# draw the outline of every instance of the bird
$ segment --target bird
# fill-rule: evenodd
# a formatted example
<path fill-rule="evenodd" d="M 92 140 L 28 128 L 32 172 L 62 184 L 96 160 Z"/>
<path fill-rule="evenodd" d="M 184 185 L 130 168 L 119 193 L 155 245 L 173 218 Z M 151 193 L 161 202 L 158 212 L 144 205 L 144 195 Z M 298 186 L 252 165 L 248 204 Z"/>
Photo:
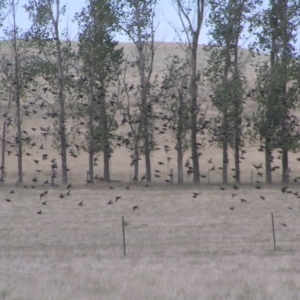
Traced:
<path fill-rule="evenodd" d="M 41 203 L 43 204 L 41 205 L 47 205 L 47 201 L 45 201 Z"/>
<path fill-rule="evenodd" d="M 107 204 L 110 205 L 114 204 L 113 203 L 111 199 Z"/>
<path fill-rule="evenodd" d="M 59 198 L 65 198 L 65 196 L 62 192 L 59 196 Z"/>
<path fill-rule="evenodd" d="M 260 199 L 265 200 L 265 197 L 264 196 L 260 196 L 259 195 Z"/>
<path fill-rule="evenodd" d="M 258 165 L 253 164 L 254 168 L 257 170 L 261 169 L 262 167 L 262 163 Z"/>
<path fill-rule="evenodd" d="M 82 201 L 77 205 L 81 206 L 85 206 L 83 204 L 83 201 Z"/>
<path fill-rule="evenodd" d="M 15 190 L 11 190 L 10 193 L 11 194 L 15 194 Z"/>
<path fill-rule="evenodd" d="M 73 188 L 72 183 L 70 183 L 69 185 L 68 183 L 67 190 L 68 190 L 72 188 Z"/>
<path fill-rule="evenodd" d="M 242 198 L 241 201 L 242 205 L 244 203 L 248 203 L 247 202 L 246 200 Z"/>
<path fill-rule="evenodd" d="M 237 190 L 239 189 L 237 185 L 234 184 L 233 187 L 236 191 Z"/>
<path fill-rule="evenodd" d="M 134 205 L 136 206 L 133 206 L 133 214 L 137 208 L 138 209 L 139 209 L 138 205 Z"/>
<path fill-rule="evenodd" d="M 232 198 L 236 197 L 238 195 L 233 193 L 232 196 Z"/>
<path fill-rule="evenodd" d="M 282 187 L 281 189 L 282 193 L 286 193 L 288 187 Z"/>
<path fill-rule="evenodd" d="M 230 210 L 234 210 L 234 207 L 229 207 Z"/>
<path fill-rule="evenodd" d="M 226 189 L 224 187 L 220 187 L 220 190 L 224 191 Z"/>
<path fill-rule="evenodd" d="M 127 190 L 130 190 L 130 188 L 128 184 L 126 187 Z"/>
<path fill-rule="evenodd" d="M 196 198 L 199 194 L 194 192 L 193 193 L 193 198 Z"/>
<path fill-rule="evenodd" d="M 121 200 L 121 196 L 116 196 L 115 199 L 115 204 L 120 198 Z"/>
<path fill-rule="evenodd" d="M 281 223 L 282 226 L 286 227 L 288 226 L 284 223 Z"/>
<path fill-rule="evenodd" d="M 68 196 L 72 195 L 70 194 L 71 192 L 71 190 L 68 190 L 66 194 Z"/>
<path fill-rule="evenodd" d="M 41 210 L 36 213 L 38 214 L 42 214 L 42 210 Z"/>
<path fill-rule="evenodd" d="M 7 202 L 11 202 L 11 199 L 7 199 L 6 197 L 5 201 Z"/>

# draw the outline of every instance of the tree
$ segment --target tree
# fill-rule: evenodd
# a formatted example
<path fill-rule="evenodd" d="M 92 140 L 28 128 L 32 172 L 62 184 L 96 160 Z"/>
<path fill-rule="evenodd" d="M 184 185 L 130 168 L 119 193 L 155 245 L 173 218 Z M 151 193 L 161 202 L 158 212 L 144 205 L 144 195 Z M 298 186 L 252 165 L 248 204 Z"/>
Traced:
<path fill-rule="evenodd" d="M 269 61 L 262 64 L 257 71 L 256 93 L 255 98 L 259 106 L 256 115 L 256 128 L 264 142 L 266 173 L 266 183 L 272 183 L 272 176 L 271 172 L 275 170 L 271 166 L 273 159 L 272 151 L 277 148 L 281 148 L 282 154 L 282 177 L 284 182 L 288 181 L 287 170 L 288 172 L 288 151 L 295 151 L 298 147 L 298 136 L 296 128 L 297 123 L 293 117 L 292 111 L 295 107 L 297 99 L 296 94 L 297 90 L 293 84 L 296 80 L 295 63 L 295 51 L 296 29 L 299 24 L 300 5 L 298 1 L 276 0 L 272 0 L 259 18 L 255 18 L 251 25 L 251 30 L 256 31 L 257 41 L 253 46 L 269 55 Z"/>
<path fill-rule="evenodd" d="M 205 8 L 207 4 L 205 0 L 174 0 L 178 15 L 180 19 L 182 27 L 182 32 L 179 33 L 178 35 L 182 42 L 183 42 L 184 50 L 190 60 L 190 73 L 189 92 L 190 96 L 191 118 L 191 146 L 193 165 L 193 183 L 200 183 L 200 176 L 197 137 L 197 119 L 199 110 L 198 99 L 198 86 L 199 74 L 197 68 L 197 53 L 200 33 L 202 26 L 204 16 Z M 185 40 L 182 40 L 180 33 L 184 34 Z"/>
<path fill-rule="evenodd" d="M 210 51 L 210 58 L 207 73 L 210 80 L 213 92 L 212 100 L 213 104 L 220 111 L 222 124 L 217 141 L 222 144 L 223 154 L 222 180 L 225 185 L 228 181 L 228 165 L 229 161 L 228 152 L 228 147 L 231 146 L 234 150 L 235 172 L 235 182 L 240 183 L 240 153 L 242 130 L 242 122 L 243 100 L 246 82 L 242 72 L 245 64 L 239 54 L 239 43 L 247 20 L 254 11 L 257 1 L 232 0 L 221 0 L 217 1 L 210 1 L 211 9 L 207 23 L 210 27 L 210 34 L 212 39 L 208 48 Z"/>
<path fill-rule="evenodd" d="M 151 150 L 153 147 L 153 142 L 151 142 L 151 137 L 149 119 L 151 116 L 151 112 L 149 109 L 149 97 L 151 86 L 151 80 L 153 68 L 154 56 L 154 42 L 155 28 L 154 19 L 157 0 L 146 0 L 142 1 L 138 0 L 114 0 L 113 2 L 114 11 L 118 12 L 119 26 L 134 44 L 137 51 L 136 63 L 139 73 L 139 85 L 136 87 L 139 92 L 139 98 L 141 114 L 141 137 L 143 141 L 143 150 L 145 158 L 146 172 L 146 180 L 151 183 L 151 162 L 150 158 Z"/>
<path fill-rule="evenodd" d="M 66 97 L 74 83 L 71 71 L 73 66 L 72 61 L 74 55 L 68 35 L 68 30 L 61 32 L 59 26 L 61 15 L 65 13 L 66 9 L 65 5 L 61 5 L 60 0 L 29 0 L 27 4 L 24 6 L 29 15 L 32 25 L 30 31 L 26 37 L 32 44 L 32 46 L 38 49 L 40 54 L 39 61 L 39 75 L 43 77 L 45 81 L 49 86 L 58 106 L 58 111 L 55 115 L 58 119 L 58 133 L 59 147 L 61 158 L 62 182 L 67 185 L 68 182 L 67 154 L 66 150 L 68 145 L 67 143 L 66 122 L 67 118 L 65 108 Z"/>
<path fill-rule="evenodd" d="M 113 93 L 107 106 L 107 99 L 109 95 L 108 90 L 118 78 L 120 71 L 120 65 L 123 59 L 123 53 L 122 49 L 116 49 L 118 43 L 113 40 L 114 34 L 117 29 L 116 25 L 117 21 L 116 16 L 113 12 L 109 1 L 105 0 L 90 0 L 89 3 L 76 18 L 81 29 L 79 36 L 79 45 L 78 56 L 82 64 L 79 69 L 81 76 L 78 84 L 82 87 L 89 98 L 87 109 L 88 119 L 88 146 L 86 147 L 89 154 L 89 167 L 90 181 L 93 182 L 94 172 L 93 168 L 94 164 L 94 154 L 102 151 L 104 159 L 104 180 L 110 182 L 110 176 L 109 163 L 112 152 L 112 147 L 111 143 L 113 134 L 117 127 L 115 119 L 115 115 L 119 106 L 118 99 L 118 93 Z M 82 105 L 79 110 L 82 112 Z"/>
<path fill-rule="evenodd" d="M 183 154 L 189 147 L 190 141 L 187 136 L 188 131 L 190 128 L 190 108 L 186 100 L 185 100 L 188 96 L 187 88 L 189 80 L 189 59 L 183 59 L 176 55 L 173 56 L 169 56 L 166 60 L 166 71 L 162 83 L 165 88 L 161 91 L 161 101 L 160 101 L 162 108 L 165 113 L 165 118 L 166 124 L 171 131 L 174 138 L 175 138 L 176 144 L 175 148 L 177 152 L 177 164 L 178 184 L 183 184 Z M 187 170 L 190 172 L 191 168 Z M 166 152 L 169 150 L 167 147 Z"/>
<path fill-rule="evenodd" d="M 2 56 L 2 62 L 1 69 L 2 73 L 1 88 L 3 94 L 5 94 L 5 99 L 8 99 L 5 115 L 4 113 L 5 119 L 3 126 L 2 139 L 2 165 L 1 180 L 4 181 L 5 156 L 6 142 L 6 128 L 14 124 L 12 117 L 8 115 L 11 107 L 16 110 L 16 133 L 12 144 L 17 150 L 15 154 L 17 156 L 18 176 L 17 184 L 23 182 L 23 145 L 29 142 L 30 138 L 27 133 L 22 127 L 23 116 L 21 103 L 25 103 L 26 95 L 30 89 L 30 85 L 34 81 L 30 73 L 34 65 L 34 59 L 28 52 L 28 44 L 24 39 L 24 34 L 17 24 L 16 13 L 19 1 L 11 0 L 6 2 L 8 11 L 12 18 L 12 26 L 4 28 L 4 38 L 9 41 L 5 45 L 10 50 Z"/>

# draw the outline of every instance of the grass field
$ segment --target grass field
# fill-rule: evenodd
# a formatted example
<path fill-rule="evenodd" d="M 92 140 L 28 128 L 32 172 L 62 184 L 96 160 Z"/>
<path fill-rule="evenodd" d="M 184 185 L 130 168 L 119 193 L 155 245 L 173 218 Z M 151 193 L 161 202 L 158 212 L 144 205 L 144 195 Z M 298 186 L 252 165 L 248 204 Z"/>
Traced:
<path fill-rule="evenodd" d="M 131 186 L 128 191 L 123 184 L 115 183 L 112 190 L 107 184 L 88 189 L 83 186 L 74 186 L 69 197 L 59 198 L 60 193 L 67 193 L 63 188 L 50 189 L 41 186 L 34 189 L 18 188 L 13 195 L 9 193 L 14 187 L 6 186 L 1 189 L 0 218 L 0 299 L 60 299 L 139 299 L 284 299 L 299 299 L 300 291 L 299 273 L 300 269 L 300 236 L 299 199 L 291 193 L 282 194 L 280 186 L 266 187 L 258 190 L 250 186 L 241 187 L 237 191 L 228 185 L 223 192 L 216 186 L 196 187 L 191 185 L 167 187 L 162 185 L 142 186 Z M 125 230 L 127 256 L 123 255 L 121 216 L 124 216 L 126 224 Z M 274 215 L 277 244 L 277 252 L 273 248 L 271 211 Z M 46 190 L 48 194 L 41 200 L 39 194 Z M 297 192 L 297 186 L 291 186 L 290 191 Z M 135 204 L 140 207 L 133 213 L 132 208 Z M 122 198 L 115 203 L 116 195 Z M 193 192 L 200 194 L 193 199 Z M 248 202 L 241 204 L 241 197 Z M 112 205 L 107 204 L 109 200 L 114 200 Z M 83 207 L 77 204 L 83 200 Z M 47 205 L 42 205 L 42 201 L 47 201 Z M 37 214 L 41 209 L 43 214 Z"/>

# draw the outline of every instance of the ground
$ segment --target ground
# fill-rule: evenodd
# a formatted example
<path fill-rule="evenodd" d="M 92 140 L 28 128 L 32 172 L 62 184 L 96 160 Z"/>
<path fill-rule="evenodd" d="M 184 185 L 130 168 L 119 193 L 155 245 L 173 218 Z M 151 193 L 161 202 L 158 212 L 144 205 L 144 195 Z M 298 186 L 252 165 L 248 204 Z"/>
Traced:
<path fill-rule="evenodd" d="M 300 299 L 300 258 L 298 254 L 300 243 L 299 199 L 296 194 L 297 186 L 290 186 L 286 193 L 282 193 L 279 186 L 268 187 L 263 185 L 261 191 L 250 185 L 234 190 L 230 184 L 222 191 L 218 185 L 186 186 L 149 185 L 150 187 L 131 185 L 128 191 L 122 183 L 86 188 L 82 185 L 73 186 L 70 197 L 66 195 L 66 189 L 38 186 L 34 189 L 9 186 L 2 187 L 0 194 L 0 299 L 129 299 L 273 299 Z M 274 216 L 277 251 L 274 251 L 272 229 L 271 212 Z M 125 220 L 126 257 L 123 252 L 122 215 Z M 49 193 L 40 200 L 40 196 L 46 189 Z M 115 196 L 122 197 L 116 203 Z M 199 193 L 194 199 L 193 192 Z M 136 204 L 139 208 L 132 212 Z M 60 198 L 61 192 L 66 197 Z M 107 204 L 111 199 L 113 204 Z M 82 201 L 83 206 L 77 205 Z"/>

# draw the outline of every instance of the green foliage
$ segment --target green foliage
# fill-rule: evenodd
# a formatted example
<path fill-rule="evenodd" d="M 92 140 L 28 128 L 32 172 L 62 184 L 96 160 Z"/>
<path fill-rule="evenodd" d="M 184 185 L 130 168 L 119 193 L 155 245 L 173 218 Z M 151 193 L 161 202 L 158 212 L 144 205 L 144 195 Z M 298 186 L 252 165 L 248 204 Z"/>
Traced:
<path fill-rule="evenodd" d="M 188 135 L 191 125 L 190 118 L 191 112 L 191 105 L 190 96 L 188 88 L 190 79 L 189 70 L 190 66 L 190 62 L 188 58 L 182 58 L 177 55 L 171 56 L 171 55 L 166 58 L 166 70 L 163 77 L 160 98 L 161 98 L 160 103 L 164 113 L 166 123 L 171 131 L 174 139 L 178 139 L 178 126 L 182 127 L 181 139 L 182 139 L 183 150 L 186 151 L 190 145 L 190 136 Z M 180 104 L 179 93 L 181 92 L 183 96 L 183 101 L 182 105 Z"/>
<path fill-rule="evenodd" d="M 93 151 L 93 153 L 99 153 L 106 149 L 112 151 L 113 145 L 113 141 L 116 137 L 115 132 L 118 127 L 115 116 L 120 107 L 119 102 L 119 93 L 115 84 L 118 80 L 120 73 L 120 66 L 123 61 L 123 48 L 117 49 L 118 43 L 114 39 L 114 35 L 117 29 L 116 24 L 117 20 L 115 15 L 111 8 L 110 1 L 104 0 L 91 1 L 79 14 L 76 14 L 75 19 L 78 23 L 80 28 L 77 59 L 81 62 L 76 70 L 80 75 L 77 81 L 77 92 L 84 99 L 88 101 L 83 103 L 75 99 L 76 103 L 73 103 L 77 116 L 81 117 L 88 116 L 89 120 L 88 125 L 89 130 L 85 134 L 82 146 L 85 151 Z M 109 90 L 114 92 L 108 93 Z"/>
<path fill-rule="evenodd" d="M 257 68 L 257 72 L 256 88 L 254 98 L 258 105 L 258 110 L 253 114 L 254 126 L 254 132 L 252 136 L 257 135 L 262 139 L 269 138 L 271 150 L 278 148 L 289 151 L 296 151 L 299 147 L 298 120 L 292 113 L 299 106 L 299 88 L 297 71 L 296 56 L 297 52 L 295 43 L 297 32 L 296 28 L 300 25 L 300 5 L 299 1 L 270 1 L 269 5 L 251 24 L 251 31 L 256 34 L 257 40 L 253 43 L 252 48 L 261 50 L 269 55 L 270 61 L 262 64 Z"/>

